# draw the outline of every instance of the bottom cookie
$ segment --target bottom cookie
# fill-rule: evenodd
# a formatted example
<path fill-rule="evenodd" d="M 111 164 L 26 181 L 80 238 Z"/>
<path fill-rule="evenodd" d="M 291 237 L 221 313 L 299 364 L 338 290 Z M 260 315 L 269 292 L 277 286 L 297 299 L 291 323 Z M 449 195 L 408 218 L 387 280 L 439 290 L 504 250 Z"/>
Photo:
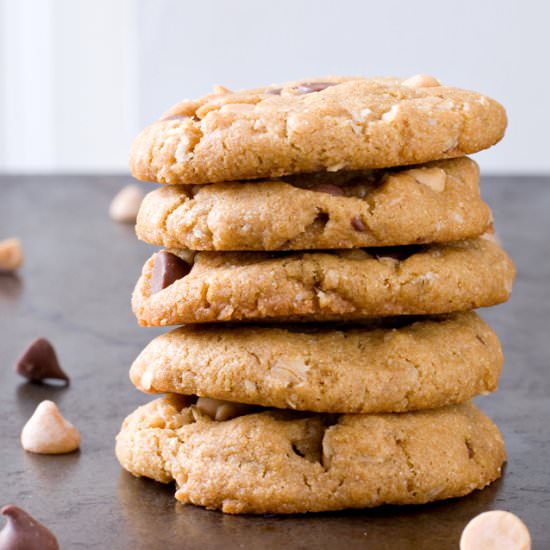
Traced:
<path fill-rule="evenodd" d="M 121 465 L 135 476 L 146 476 L 165 483 L 176 481 L 176 497 L 179 501 L 221 510 L 227 513 L 299 513 L 370 507 L 386 504 L 417 504 L 464 495 L 484 487 L 499 477 L 506 457 L 502 436 L 493 422 L 470 403 L 426 411 L 395 414 L 330 415 L 270 409 L 220 422 L 212 420 L 183 396 L 169 395 L 142 406 L 127 417 L 117 438 L 116 453 Z"/>

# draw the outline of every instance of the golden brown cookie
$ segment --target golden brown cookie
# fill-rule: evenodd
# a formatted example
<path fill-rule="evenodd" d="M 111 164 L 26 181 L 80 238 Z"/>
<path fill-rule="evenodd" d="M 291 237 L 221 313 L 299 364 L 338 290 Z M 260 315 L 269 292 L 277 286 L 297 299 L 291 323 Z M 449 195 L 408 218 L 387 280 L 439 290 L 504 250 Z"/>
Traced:
<path fill-rule="evenodd" d="M 199 326 L 182 327 L 154 339 L 141 353 L 131 367 L 130 378 L 139 390 L 151 393 L 174 393 L 202 396 L 263 406 L 321 412 L 350 413 L 397 412 L 436 407 L 463 402 L 479 394 L 486 394 L 496 389 L 503 359 L 498 337 L 475 313 L 469 312 L 418 321 L 398 319 L 388 321 L 387 326 L 344 327 L 308 326 L 280 327 L 242 326 L 221 327 Z"/>
<path fill-rule="evenodd" d="M 478 236 L 486 230 L 491 220 L 491 212 L 479 195 L 479 168 L 473 160 L 465 157 L 434 162 L 408 169 L 291 176 L 284 179 L 249 183 L 229 183 L 195 186 L 166 186 L 149 193 L 142 204 L 135 229 L 139 238 L 152 244 L 181 249 L 226 251 L 332 249 L 412 244 L 461 240 Z"/>
<path fill-rule="evenodd" d="M 292 253 L 246 253 L 200 252 L 195 255 L 193 266 L 177 260 L 182 251 L 164 251 L 154 255 L 146 262 L 133 294 L 132 305 L 139 323 L 145 326 L 160 326 L 187 323 L 245 320 L 349 320 L 386 316 L 448 313 L 501 303 L 509 297 L 515 273 L 511 260 L 498 245 L 488 240 L 480 238 L 456 243 L 404 247 L 330 252 Z"/>
<path fill-rule="evenodd" d="M 183 101 L 172 108 L 158 121 L 142 131 L 133 144 L 130 159 L 131 174 L 139 179 L 164 183 L 210 183 L 302 173 L 393 167 L 462 156 L 490 147 L 502 138 L 506 125 L 506 113 L 499 103 L 478 93 L 436 84 L 434 80 L 404 80 L 392 78 L 328 77 L 312 81 L 301 81 L 237 92 L 218 87 L 216 92 L 194 101 Z"/>
<path fill-rule="evenodd" d="M 385 504 L 418 504 L 463 495 L 484 487 L 499 477 L 505 457 L 504 443 L 497 427 L 471 403 L 425 411 L 397 414 L 324 415 L 272 409 L 223 421 L 213 421 L 194 405 L 188 406 L 182 396 L 167 396 L 141 407 L 127 417 L 117 438 L 116 453 L 122 466 L 136 476 L 146 476 L 165 483 L 175 480 L 177 500 L 231 513 L 298 513 L 369 507 Z"/>

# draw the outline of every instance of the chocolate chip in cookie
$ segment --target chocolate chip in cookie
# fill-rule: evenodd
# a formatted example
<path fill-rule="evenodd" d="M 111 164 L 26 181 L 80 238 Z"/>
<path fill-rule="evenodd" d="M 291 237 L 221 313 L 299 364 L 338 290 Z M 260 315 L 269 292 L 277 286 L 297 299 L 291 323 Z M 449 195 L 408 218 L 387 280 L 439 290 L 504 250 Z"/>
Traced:
<path fill-rule="evenodd" d="M 351 226 L 357 231 L 363 232 L 367 230 L 367 227 L 362 220 L 360 216 L 356 215 L 351 220 Z"/>
<path fill-rule="evenodd" d="M 177 256 L 167 251 L 162 251 L 157 254 L 155 261 L 150 285 L 151 291 L 154 294 L 166 288 L 178 280 L 186 276 L 191 271 L 191 266 L 186 262 Z"/>
<path fill-rule="evenodd" d="M 307 82 L 309 83 L 304 83 L 297 87 L 298 93 L 302 94 L 306 94 L 323 91 L 325 89 L 332 86 L 336 85 L 338 83 L 324 82 Z"/>

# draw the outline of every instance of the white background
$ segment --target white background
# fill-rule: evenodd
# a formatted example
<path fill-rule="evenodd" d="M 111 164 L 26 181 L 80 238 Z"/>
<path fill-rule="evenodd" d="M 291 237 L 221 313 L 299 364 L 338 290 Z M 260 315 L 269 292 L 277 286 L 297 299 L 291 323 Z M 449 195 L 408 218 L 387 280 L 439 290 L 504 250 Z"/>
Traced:
<path fill-rule="evenodd" d="M 476 156 L 486 172 L 550 172 L 550 96 L 550 74 L 549 3 L 542 0 L 392 1 L 330 0 L 195 0 L 0 0 L 0 171 L 126 172 L 127 154 L 133 136 L 179 99 L 201 95 L 219 83 L 234 89 L 300 78 L 332 74 L 408 76 L 420 72 L 433 74 L 448 84 L 474 89 L 495 97 L 507 107 L 510 127 L 502 144 Z"/>

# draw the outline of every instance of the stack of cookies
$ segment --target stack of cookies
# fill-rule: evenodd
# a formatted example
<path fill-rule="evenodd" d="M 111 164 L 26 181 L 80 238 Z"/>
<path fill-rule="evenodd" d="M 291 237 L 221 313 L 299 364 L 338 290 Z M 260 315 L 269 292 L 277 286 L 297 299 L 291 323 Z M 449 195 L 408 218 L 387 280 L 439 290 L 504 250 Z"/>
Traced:
<path fill-rule="evenodd" d="M 435 78 L 421 75 L 407 79 L 327 78 L 235 92 L 218 86 L 210 96 L 178 104 L 138 136 L 131 155 L 131 171 L 136 178 L 168 184 L 146 196 L 138 216 L 137 233 L 141 240 L 166 248 L 146 262 L 131 304 L 141 326 L 185 325 L 154 339 L 131 366 L 131 380 L 140 391 L 165 394 L 127 416 L 117 440 L 117 455 L 123 467 L 135 475 L 176 483 L 177 500 L 233 513 L 291 513 L 426 502 L 464 495 L 499 478 L 505 457 L 504 443 L 496 426 L 469 401 L 496 389 L 503 359 L 497 335 L 471 310 L 507 301 L 514 277 L 514 266 L 493 237 L 491 212 L 479 194 L 479 172 L 476 163 L 465 156 L 493 145 L 502 138 L 506 124 L 505 110 L 495 101 L 479 94 L 441 85 Z"/>

